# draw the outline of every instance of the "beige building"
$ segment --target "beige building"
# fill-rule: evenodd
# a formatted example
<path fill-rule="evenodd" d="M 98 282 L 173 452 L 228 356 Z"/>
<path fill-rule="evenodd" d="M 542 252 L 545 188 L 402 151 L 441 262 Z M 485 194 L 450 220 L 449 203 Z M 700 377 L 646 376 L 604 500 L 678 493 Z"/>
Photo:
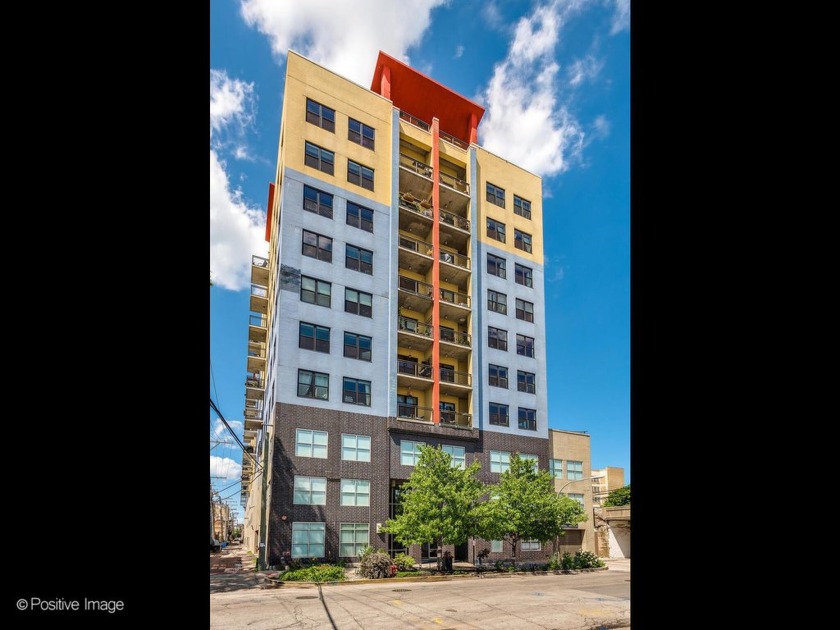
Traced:
<path fill-rule="evenodd" d="M 624 486 L 624 469 L 620 467 L 608 467 L 600 469 L 593 469 L 591 473 L 593 507 L 600 508 L 610 492 Z"/>
<path fill-rule="evenodd" d="M 595 539 L 593 521 L 592 485 L 589 483 L 590 477 L 585 473 L 591 470 L 591 449 L 590 436 L 585 433 L 553 429 L 549 429 L 549 468 L 554 477 L 556 490 L 581 503 L 587 516 L 587 520 L 575 526 L 566 529 L 566 536 L 561 539 L 559 551 L 573 553 L 578 549 L 595 552 Z"/>
<path fill-rule="evenodd" d="M 232 529 L 232 524 L 229 506 L 225 504 L 213 503 L 213 529 L 214 537 L 221 541 L 225 541 L 229 540 Z"/>

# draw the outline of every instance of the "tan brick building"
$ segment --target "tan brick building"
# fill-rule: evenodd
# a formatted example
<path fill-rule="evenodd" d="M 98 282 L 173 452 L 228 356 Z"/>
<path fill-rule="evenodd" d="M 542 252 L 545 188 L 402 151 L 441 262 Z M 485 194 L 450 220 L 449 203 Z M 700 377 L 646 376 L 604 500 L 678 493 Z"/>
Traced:
<path fill-rule="evenodd" d="M 591 466 L 591 449 L 590 436 L 585 433 L 553 429 L 549 429 L 549 468 L 555 478 L 555 486 L 557 491 L 579 501 L 583 507 L 588 520 L 566 530 L 566 536 L 562 538 L 560 551 L 567 551 L 571 553 L 579 549 L 595 552 L 592 505 L 592 487 L 589 482 Z"/>
<path fill-rule="evenodd" d="M 611 467 L 610 466 L 600 469 L 593 469 L 591 472 L 591 478 L 593 505 L 596 508 L 600 508 L 610 492 L 624 486 L 624 469 L 621 467 Z"/>

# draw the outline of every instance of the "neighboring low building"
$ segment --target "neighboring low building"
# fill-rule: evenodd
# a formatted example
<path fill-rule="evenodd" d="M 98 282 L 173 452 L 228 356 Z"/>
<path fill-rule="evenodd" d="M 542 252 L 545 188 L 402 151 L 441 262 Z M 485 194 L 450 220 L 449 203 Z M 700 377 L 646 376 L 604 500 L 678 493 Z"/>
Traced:
<path fill-rule="evenodd" d="M 599 557 L 614 558 L 630 558 L 630 505 L 613 507 L 600 508 L 594 509 L 596 552 Z"/>
<path fill-rule="evenodd" d="M 624 486 L 624 469 L 621 467 L 613 467 L 609 466 L 601 469 L 593 469 L 591 472 L 592 481 L 591 486 L 593 507 L 600 508 L 610 492 Z"/>
<path fill-rule="evenodd" d="M 586 521 L 566 529 L 566 535 L 559 540 L 559 551 L 573 553 L 578 550 L 595 551 L 595 539 L 592 514 L 592 488 L 584 471 L 590 471 L 591 461 L 591 443 L 589 434 L 580 432 L 549 429 L 549 469 L 555 478 L 555 486 L 558 491 L 580 502 L 587 517 Z"/>
<path fill-rule="evenodd" d="M 225 504 L 213 503 L 213 516 L 214 514 L 213 525 L 214 537 L 221 541 L 225 541 L 229 540 L 232 531 L 230 509 L 228 505 Z"/>

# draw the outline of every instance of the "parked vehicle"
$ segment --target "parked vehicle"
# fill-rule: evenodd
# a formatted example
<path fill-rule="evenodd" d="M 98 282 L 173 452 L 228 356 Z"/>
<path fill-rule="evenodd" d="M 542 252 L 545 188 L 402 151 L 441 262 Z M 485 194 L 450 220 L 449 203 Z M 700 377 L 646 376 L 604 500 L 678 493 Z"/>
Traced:
<path fill-rule="evenodd" d="M 210 551 L 213 552 L 217 552 L 221 550 L 221 542 L 218 540 L 214 538 L 215 539 L 211 539 L 210 546 Z"/>

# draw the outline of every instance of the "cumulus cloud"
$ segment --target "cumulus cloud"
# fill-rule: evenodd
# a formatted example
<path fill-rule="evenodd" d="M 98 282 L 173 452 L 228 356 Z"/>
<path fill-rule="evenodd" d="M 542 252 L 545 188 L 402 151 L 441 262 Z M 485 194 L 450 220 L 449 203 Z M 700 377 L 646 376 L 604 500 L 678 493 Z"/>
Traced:
<path fill-rule="evenodd" d="M 235 122 L 240 131 L 252 123 L 255 111 L 254 84 L 235 79 L 231 79 L 224 70 L 210 69 L 210 136 Z"/>
<path fill-rule="evenodd" d="M 220 418 L 217 418 L 214 423 L 212 431 L 213 435 L 218 438 L 225 437 L 230 437 L 229 433 Z M 244 426 L 242 421 L 234 420 L 228 420 L 228 423 L 235 433 L 241 438 Z"/>
<path fill-rule="evenodd" d="M 604 115 L 598 115 L 593 122 L 593 131 L 594 135 L 600 138 L 605 138 L 609 135 L 611 126 L 609 122 Z"/>
<path fill-rule="evenodd" d="M 242 465 L 227 457 L 219 457 L 210 455 L 210 475 L 224 478 L 229 480 L 240 479 L 242 470 Z"/>
<path fill-rule="evenodd" d="M 616 34 L 626 29 L 630 29 L 630 0 L 615 0 L 615 9 L 612 17 L 611 34 Z"/>
<path fill-rule="evenodd" d="M 498 6 L 494 0 L 489 0 L 483 4 L 480 14 L 487 24 L 489 26 L 494 29 L 500 29 L 503 25 L 503 21 L 501 13 Z"/>
<path fill-rule="evenodd" d="M 459 44 L 456 48 L 454 56 L 455 59 L 459 58 L 463 55 L 465 48 L 464 46 Z"/>
<path fill-rule="evenodd" d="M 584 81 L 594 79 L 604 66 L 604 61 L 596 59 L 593 55 L 587 55 L 583 58 L 574 60 L 567 68 L 568 84 L 573 87 L 581 85 Z"/>
<path fill-rule="evenodd" d="M 562 28 L 570 16 L 581 8 L 584 0 L 555 0 L 538 6 L 517 22 L 506 58 L 495 66 L 493 74 L 485 90 L 478 98 L 485 103 L 487 112 L 481 124 L 482 145 L 489 150 L 539 175 L 548 176 L 560 173 L 568 169 L 572 161 L 579 158 L 584 144 L 584 132 L 579 122 L 559 97 L 561 86 L 558 77 L 560 67 L 555 58 L 555 51 Z"/>
<path fill-rule="evenodd" d="M 330 0 L 308 0 L 304 2 L 278 2 L 274 0 L 241 0 L 241 13 L 246 23 L 268 37 L 274 54 L 283 60 L 289 48 L 366 87 L 370 85 L 379 49 L 407 62 L 406 52 L 413 46 L 419 44 L 431 20 L 431 11 L 436 7 L 448 4 L 449 0 L 407 0 L 401 3 L 390 0 L 357 0 L 353 2 Z"/>

